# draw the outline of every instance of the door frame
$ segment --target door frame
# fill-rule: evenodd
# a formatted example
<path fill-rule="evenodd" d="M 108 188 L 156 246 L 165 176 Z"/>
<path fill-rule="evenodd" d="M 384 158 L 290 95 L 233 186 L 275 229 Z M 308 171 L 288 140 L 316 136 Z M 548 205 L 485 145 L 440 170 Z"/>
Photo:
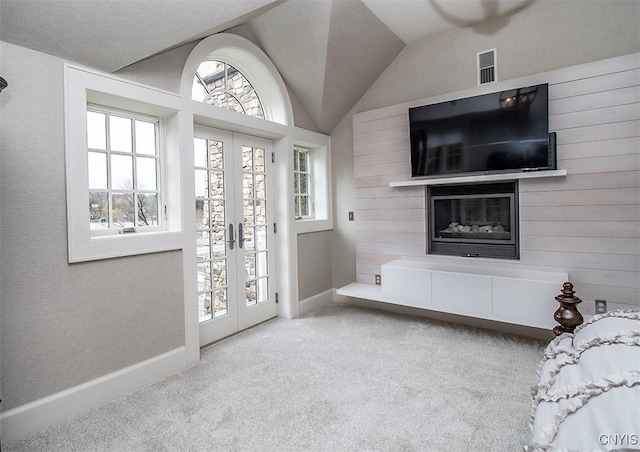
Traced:
<path fill-rule="evenodd" d="M 196 110 L 203 109 L 197 114 L 190 111 L 181 111 L 168 120 L 173 123 L 178 133 L 167 136 L 170 145 L 182 151 L 173 155 L 168 164 L 180 165 L 181 193 L 170 193 L 169 196 L 177 196 L 181 198 L 183 242 L 182 246 L 183 266 L 186 364 L 191 365 L 200 361 L 200 344 L 198 307 L 193 301 L 197 296 L 197 275 L 193 263 L 196 259 L 196 244 L 191 231 L 195 231 L 195 208 L 193 140 L 196 125 L 240 133 L 271 140 L 275 159 L 273 172 L 275 197 L 274 209 L 277 228 L 275 255 L 278 265 L 276 286 L 278 290 L 277 318 L 290 319 L 297 317 L 299 312 L 297 233 L 313 231 L 300 228 L 293 218 L 293 146 L 297 145 L 326 149 L 327 164 L 330 168 L 330 137 L 319 133 L 244 116 L 233 112 L 204 105 L 193 105 Z M 322 221 L 318 230 L 332 229 L 332 217 Z"/>
<path fill-rule="evenodd" d="M 272 205 L 275 201 L 274 173 L 275 167 L 272 158 L 274 152 L 272 140 L 206 126 L 196 125 L 194 129 L 194 138 L 204 139 L 222 143 L 224 180 L 224 198 L 225 262 L 227 313 L 220 317 L 215 317 L 201 322 L 199 316 L 199 345 L 203 347 L 236 333 L 275 317 L 277 313 L 276 297 L 277 287 L 277 271 L 276 258 L 277 242 L 274 227 L 275 221 L 275 209 Z M 268 298 L 266 302 L 247 306 L 245 289 L 246 275 L 245 271 L 247 250 L 240 236 L 245 217 L 243 182 L 243 149 L 246 145 L 254 149 L 263 149 L 265 192 L 266 221 L 264 227 L 267 237 L 267 282 Z M 197 267 L 197 259 L 189 265 Z M 198 305 L 197 289 L 196 298 L 192 301 Z M 234 237 L 230 236 L 230 227 L 233 231 Z"/>
<path fill-rule="evenodd" d="M 198 362 L 200 357 L 198 309 L 192 302 L 197 281 L 195 269 L 191 269 L 189 263 L 196 260 L 196 245 L 190 232 L 195 229 L 195 214 L 193 168 L 193 130 L 195 124 L 271 139 L 276 157 L 274 187 L 277 194 L 275 208 L 278 227 L 276 250 L 278 266 L 277 284 L 279 297 L 277 308 L 278 318 L 295 318 L 298 314 L 297 233 L 329 230 L 333 228 L 330 136 L 296 127 L 286 84 L 269 58 L 258 46 L 242 37 L 227 33 L 220 33 L 201 40 L 191 51 L 184 64 L 180 83 L 179 94 L 175 96 L 175 114 L 166 119 L 170 126 L 167 138 L 168 146 L 174 150 L 168 153 L 168 164 L 180 166 L 180 192 L 169 193 L 179 206 L 181 214 L 178 219 L 182 236 L 184 285 L 183 291 L 186 361 L 187 365 Z M 267 107 L 266 120 L 242 115 L 235 112 L 202 104 L 191 100 L 192 84 L 195 71 L 201 62 L 210 56 L 229 62 L 254 81 L 260 82 L 256 89 L 267 96 L 262 105 Z M 293 176 L 290 171 L 293 167 L 293 144 L 322 150 L 324 156 L 327 206 L 323 220 L 306 222 L 304 232 L 293 220 Z"/>

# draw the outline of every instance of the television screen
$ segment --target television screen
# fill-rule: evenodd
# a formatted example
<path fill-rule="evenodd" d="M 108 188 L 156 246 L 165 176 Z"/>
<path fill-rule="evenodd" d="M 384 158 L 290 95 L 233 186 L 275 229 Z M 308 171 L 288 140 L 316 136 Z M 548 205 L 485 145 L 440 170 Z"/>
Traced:
<path fill-rule="evenodd" d="M 550 169 L 556 165 L 550 156 L 548 122 L 548 84 L 526 87 L 417 107 L 409 109 L 412 177 L 447 176 L 469 173 L 486 173 Z"/>

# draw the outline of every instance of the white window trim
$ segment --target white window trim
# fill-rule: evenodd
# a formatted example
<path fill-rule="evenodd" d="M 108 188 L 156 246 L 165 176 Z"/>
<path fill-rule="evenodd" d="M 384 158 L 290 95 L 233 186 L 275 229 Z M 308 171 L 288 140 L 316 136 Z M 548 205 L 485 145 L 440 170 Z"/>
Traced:
<path fill-rule="evenodd" d="M 205 60 L 216 60 L 225 62 L 231 65 L 241 72 L 249 81 L 260 98 L 263 108 L 265 119 L 279 124 L 288 125 L 293 124 L 293 113 L 287 89 L 281 77 L 274 77 L 278 72 L 275 66 L 259 47 L 242 37 L 227 33 L 221 33 L 204 38 L 191 52 L 185 64 L 185 68 L 194 68 L 194 70 L 184 70 L 181 82 L 181 91 L 185 98 L 191 99 L 191 89 L 195 72 L 200 63 Z"/>
<path fill-rule="evenodd" d="M 134 215 L 135 226 L 133 226 L 137 232 L 162 232 L 165 228 L 165 220 L 164 211 L 166 192 L 164 185 L 165 168 L 164 159 L 166 152 L 164 144 L 164 120 L 158 116 L 144 115 L 138 112 L 132 112 L 96 104 L 89 103 L 87 109 L 90 111 L 101 113 L 107 115 L 126 117 L 133 120 L 140 120 L 156 123 L 156 136 L 157 146 L 155 158 L 156 162 L 156 175 L 158 187 L 156 191 L 158 195 L 158 211 L 159 225 L 149 226 L 138 226 Z M 90 229 L 92 237 L 115 235 L 121 233 L 122 228 L 112 227 L 106 228 Z M 89 188 L 89 191 L 106 191 L 110 193 L 114 189 L 95 189 Z M 97 150 L 97 152 L 104 152 L 105 155 L 110 155 L 111 149 Z M 136 186 L 135 191 L 139 191 Z M 131 155 L 135 155 L 132 151 Z"/>
<path fill-rule="evenodd" d="M 180 193 L 180 159 L 177 155 L 178 125 L 177 117 L 180 110 L 180 98 L 170 93 L 114 78 L 77 66 L 65 64 L 65 155 L 66 159 L 68 256 L 69 262 L 78 262 L 178 249 L 183 247 L 180 196 L 170 196 L 171 191 Z M 162 118 L 165 126 L 164 142 L 165 156 L 162 177 L 166 195 L 167 216 L 163 229 L 159 231 L 101 236 L 91 234 L 88 218 L 87 123 L 87 107 L 89 103 Z"/>
<path fill-rule="evenodd" d="M 298 192 L 298 185 L 294 183 L 294 218 L 298 221 L 310 220 L 315 218 L 315 204 L 313 196 L 313 175 L 311 150 L 303 146 L 294 146 L 294 167 L 293 172 L 295 181 L 295 176 L 305 174 L 308 176 L 307 181 L 307 192 Z M 304 215 L 299 217 L 295 214 L 297 214 L 296 202 L 297 198 L 303 196 L 308 196 L 308 215 Z M 305 171 L 297 170 L 295 169 L 299 162 L 296 162 L 296 157 L 302 154 L 306 154 L 307 167 Z"/>
<path fill-rule="evenodd" d="M 294 138 L 294 146 L 310 150 L 310 161 L 311 185 L 310 190 L 313 213 L 312 217 L 294 220 L 294 229 L 297 234 L 324 231 L 333 229 L 331 183 L 330 140 L 317 135 L 300 135 Z M 292 203 L 296 201 L 292 182 L 291 187 L 291 195 Z M 293 176 L 293 152 L 290 152 L 291 158 L 290 168 Z M 296 211 L 292 204 L 292 212 Z M 297 129 L 300 133 L 304 131 Z"/>

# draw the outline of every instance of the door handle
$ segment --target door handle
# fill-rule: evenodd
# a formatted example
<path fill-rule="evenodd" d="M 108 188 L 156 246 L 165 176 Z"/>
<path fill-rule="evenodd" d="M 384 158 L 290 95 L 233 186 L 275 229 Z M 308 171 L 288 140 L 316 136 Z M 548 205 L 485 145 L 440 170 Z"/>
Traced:
<path fill-rule="evenodd" d="M 238 242 L 239 248 L 243 248 L 244 240 L 243 223 L 239 223 L 238 226 Z"/>
<path fill-rule="evenodd" d="M 234 235 L 234 231 L 233 224 L 231 223 L 228 225 L 228 229 L 229 239 L 227 242 L 229 245 L 229 249 L 232 250 L 234 249 L 235 242 Z"/>

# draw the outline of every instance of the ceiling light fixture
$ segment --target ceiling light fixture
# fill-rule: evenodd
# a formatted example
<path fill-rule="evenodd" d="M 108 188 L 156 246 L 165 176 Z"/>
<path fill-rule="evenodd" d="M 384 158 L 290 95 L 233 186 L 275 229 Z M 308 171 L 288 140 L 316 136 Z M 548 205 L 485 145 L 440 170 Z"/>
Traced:
<path fill-rule="evenodd" d="M 492 35 L 499 30 L 508 24 L 511 16 L 531 5 L 536 0 L 471 0 L 454 2 L 447 0 L 429 0 L 429 2 L 438 15 L 447 22 L 457 27 L 472 27 L 477 33 Z"/>

